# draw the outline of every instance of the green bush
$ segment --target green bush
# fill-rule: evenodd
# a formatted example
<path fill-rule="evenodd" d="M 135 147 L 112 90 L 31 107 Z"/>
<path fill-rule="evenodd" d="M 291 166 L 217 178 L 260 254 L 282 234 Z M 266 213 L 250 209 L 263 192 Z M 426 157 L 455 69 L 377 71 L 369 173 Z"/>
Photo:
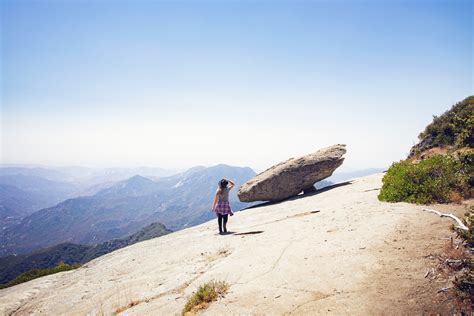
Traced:
<path fill-rule="evenodd" d="M 424 148 L 419 148 L 423 151 L 433 147 L 454 146 L 455 148 L 470 147 L 474 147 L 474 96 L 470 96 L 452 107 L 449 111 L 438 117 L 434 116 L 433 120 L 418 137 L 421 139 L 430 139 L 424 146 Z"/>
<path fill-rule="evenodd" d="M 208 303 L 216 300 L 227 292 L 229 286 L 226 282 L 220 281 L 211 281 L 203 285 L 199 286 L 198 290 L 189 298 L 182 312 L 184 314 L 190 312 L 194 310 L 198 310 L 205 307 Z"/>
<path fill-rule="evenodd" d="M 44 276 L 60 272 L 67 271 L 79 268 L 81 266 L 78 264 L 69 265 L 61 261 L 56 267 L 44 269 L 33 269 L 22 274 L 17 277 L 13 280 L 5 284 L 0 284 L 0 289 L 10 287 L 22 283 Z"/>
<path fill-rule="evenodd" d="M 443 203 L 458 201 L 463 198 L 469 197 L 472 186 L 473 176 L 473 153 L 467 152 L 458 156 L 448 155 L 437 155 L 414 164 L 410 161 L 401 161 L 393 164 L 386 173 L 383 179 L 383 185 L 378 200 L 390 202 L 407 202 L 420 204 Z"/>
<path fill-rule="evenodd" d="M 465 218 L 464 222 L 465 222 L 468 229 L 467 231 L 461 230 L 457 230 L 458 235 L 465 240 L 467 246 L 471 248 L 474 248 L 474 206 L 471 206 L 471 207 L 470 211 L 465 214 Z"/>

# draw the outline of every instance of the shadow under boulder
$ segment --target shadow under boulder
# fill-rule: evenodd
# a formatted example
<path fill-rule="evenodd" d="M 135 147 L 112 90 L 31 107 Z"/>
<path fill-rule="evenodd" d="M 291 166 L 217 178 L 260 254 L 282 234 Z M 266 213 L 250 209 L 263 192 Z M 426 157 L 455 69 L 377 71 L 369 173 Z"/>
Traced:
<path fill-rule="evenodd" d="M 268 201 L 280 201 L 297 195 L 303 191 L 306 195 L 316 192 L 314 185 L 317 182 L 330 177 L 337 168 L 342 165 L 344 158 L 342 157 L 346 152 L 345 144 L 337 144 L 317 151 L 317 152 L 297 158 L 292 158 L 286 161 L 280 163 L 264 171 L 245 183 L 239 188 L 238 195 L 241 202 Z"/>

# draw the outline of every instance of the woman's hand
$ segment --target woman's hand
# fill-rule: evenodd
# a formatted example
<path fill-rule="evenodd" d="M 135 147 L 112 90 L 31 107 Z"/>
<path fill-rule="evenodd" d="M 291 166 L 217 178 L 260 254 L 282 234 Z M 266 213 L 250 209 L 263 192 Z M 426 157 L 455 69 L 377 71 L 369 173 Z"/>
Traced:
<path fill-rule="evenodd" d="M 211 209 L 211 211 L 214 211 L 215 213 L 215 209 L 218 201 L 218 195 L 217 192 L 214 198 L 213 205 Z"/>

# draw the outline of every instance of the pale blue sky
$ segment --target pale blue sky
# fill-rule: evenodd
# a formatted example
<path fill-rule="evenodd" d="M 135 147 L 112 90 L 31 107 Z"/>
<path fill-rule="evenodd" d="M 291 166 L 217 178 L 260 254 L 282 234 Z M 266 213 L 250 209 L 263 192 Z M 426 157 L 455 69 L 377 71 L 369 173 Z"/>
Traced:
<path fill-rule="evenodd" d="M 187 1 L 172 2 L 150 1 L 1 1 L 2 39 L 1 62 L 2 162 L 65 165 L 118 166 L 149 165 L 176 168 L 222 163 L 250 166 L 259 170 L 286 158 L 311 152 L 318 148 L 336 143 L 348 144 L 346 167 L 357 168 L 388 166 L 392 161 L 404 158 L 419 133 L 435 114 L 440 114 L 453 104 L 473 93 L 473 52 L 472 1 L 378 1 Z"/>

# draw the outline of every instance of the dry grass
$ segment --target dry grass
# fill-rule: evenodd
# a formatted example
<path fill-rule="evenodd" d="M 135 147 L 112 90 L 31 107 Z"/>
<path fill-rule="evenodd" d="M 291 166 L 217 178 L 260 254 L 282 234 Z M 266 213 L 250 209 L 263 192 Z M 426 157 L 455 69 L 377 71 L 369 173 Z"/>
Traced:
<path fill-rule="evenodd" d="M 468 253 L 463 245 L 462 241 L 456 240 L 451 238 L 451 240 L 445 245 L 444 250 L 444 255 L 447 259 L 460 260 L 468 260 L 470 257 L 469 253 Z"/>
<path fill-rule="evenodd" d="M 461 203 L 464 199 L 462 195 L 458 192 L 454 191 L 451 191 L 449 194 L 449 199 L 452 203 L 461 204 Z"/>
<path fill-rule="evenodd" d="M 441 255 L 436 256 L 438 260 L 437 271 L 442 278 L 446 280 L 453 280 L 452 285 L 443 289 L 447 290 L 453 290 L 456 297 L 458 308 L 463 311 L 472 311 L 472 305 L 474 301 L 474 291 L 473 254 L 464 245 L 463 241 L 451 239 L 444 248 Z"/>
<path fill-rule="evenodd" d="M 456 249 L 449 249 L 445 252 L 450 256 L 457 259 L 457 262 L 462 262 L 462 264 L 458 264 L 454 273 L 454 281 L 453 281 L 455 292 L 461 303 L 465 306 L 470 307 L 471 314 L 474 308 L 474 255 L 473 251 L 474 241 L 474 208 L 471 204 L 468 211 L 465 215 L 465 221 L 469 231 L 464 231 L 458 230 L 458 235 L 464 240 L 463 244 L 458 247 L 450 247 Z"/>
<path fill-rule="evenodd" d="M 437 266 L 437 270 L 441 275 L 447 279 L 458 271 L 470 266 L 471 258 L 472 256 L 467 249 L 463 245 L 462 241 L 456 240 L 451 239 L 445 246 L 441 254 L 436 256 L 438 262 Z"/>
<path fill-rule="evenodd" d="M 129 302 L 127 306 L 125 306 L 115 309 L 117 310 L 113 313 L 116 315 L 120 313 L 137 305 L 141 303 L 143 301 L 139 300 L 131 300 L 133 301 Z"/>
<path fill-rule="evenodd" d="M 191 315 L 195 313 L 200 310 L 205 309 L 211 302 L 216 300 L 222 297 L 227 293 L 229 286 L 226 282 L 222 281 L 214 281 L 214 280 L 199 286 L 198 290 L 191 295 L 182 311 L 182 315 Z"/>
<path fill-rule="evenodd" d="M 223 248 L 218 249 L 217 255 L 220 256 L 221 256 L 225 257 L 229 255 L 230 253 L 229 249 L 225 248 L 221 247 Z"/>

